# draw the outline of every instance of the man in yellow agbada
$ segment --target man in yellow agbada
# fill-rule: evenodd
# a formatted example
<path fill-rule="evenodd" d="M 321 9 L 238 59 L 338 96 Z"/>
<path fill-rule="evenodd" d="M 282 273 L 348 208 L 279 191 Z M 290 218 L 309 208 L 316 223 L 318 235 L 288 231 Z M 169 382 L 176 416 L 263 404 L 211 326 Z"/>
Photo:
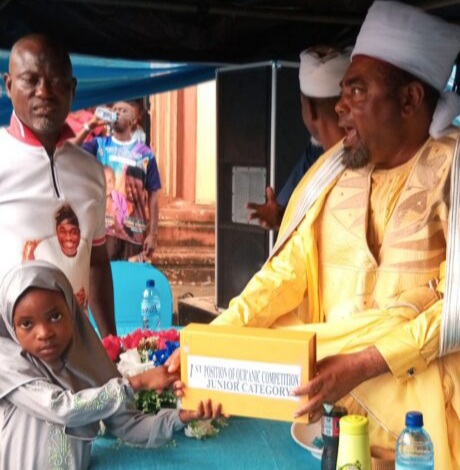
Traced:
<path fill-rule="evenodd" d="M 408 5 L 387 1 L 373 3 L 360 31 L 349 68 L 342 82 L 342 96 L 335 109 L 347 136 L 322 157 L 304 177 L 290 200 L 272 256 L 213 324 L 303 329 L 316 332 L 319 358 L 317 376 L 294 393 L 309 395 L 310 401 L 297 414 L 309 413 L 314 421 L 322 415 L 323 404 L 342 400 L 350 412 L 369 416 L 371 444 L 391 451 L 404 424 L 405 412 L 414 409 L 423 412 L 426 427 L 434 442 L 436 470 L 460 469 L 460 353 L 460 251 L 460 156 L 456 156 L 459 132 L 449 126 L 455 116 L 460 114 L 459 98 L 453 93 L 444 91 L 460 46 L 460 29 Z"/>
<path fill-rule="evenodd" d="M 455 269 L 454 258 L 446 260 L 450 226 L 449 222 L 451 173 L 458 133 L 448 127 L 454 116 L 460 113 L 457 96 L 443 92 L 460 46 L 460 28 L 447 24 L 412 7 L 392 2 L 376 2 L 371 8 L 358 37 L 350 66 L 343 80 L 342 97 L 336 108 L 340 124 L 346 131 L 345 139 L 324 156 L 306 176 L 296 190 L 287 209 L 274 255 L 252 279 L 242 293 L 214 323 L 250 326 L 304 328 L 318 332 L 318 376 L 296 392 L 310 394 L 309 406 L 298 411 L 319 419 L 323 403 L 331 403 L 343 398 L 350 412 L 366 413 L 371 421 L 371 444 L 394 450 L 396 438 L 403 426 L 405 411 L 416 409 L 423 412 L 427 429 L 434 441 L 436 469 L 460 469 L 460 354 L 455 353 L 455 315 L 455 304 L 449 310 L 444 307 L 444 267 Z"/>

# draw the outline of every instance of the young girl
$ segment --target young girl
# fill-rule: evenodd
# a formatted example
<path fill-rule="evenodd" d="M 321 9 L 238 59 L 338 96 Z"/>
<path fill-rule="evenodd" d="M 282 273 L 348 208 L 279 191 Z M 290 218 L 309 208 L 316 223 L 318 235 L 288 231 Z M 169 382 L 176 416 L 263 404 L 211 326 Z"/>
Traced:
<path fill-rule="evenodd" d="M 162 409 L 156 416 L 143 414 L 132 406 L 133 393 L 141 389 L 163 390 L 179 378 L 168 373 L 165 367 L 158 367 L 128 379 L 121 378 L 116 368 L 107 355 L 89 322 L 78 306 L 67 278 L 59 269 L 43 261 L 32 261 L 12 271 L 3 279 L 0 292 L 0 470 L 85 470 L 90 466 L 91 440 L 96 438 L 101 419 L 110 432 L 125 441 L 148 447 L 157 447 L 163 444 L 188 421 L 198 418 L 208 419 L 220 415 L 220 406 L 213 408 L 211 402 L 202 403 L 196 412 Z"/>

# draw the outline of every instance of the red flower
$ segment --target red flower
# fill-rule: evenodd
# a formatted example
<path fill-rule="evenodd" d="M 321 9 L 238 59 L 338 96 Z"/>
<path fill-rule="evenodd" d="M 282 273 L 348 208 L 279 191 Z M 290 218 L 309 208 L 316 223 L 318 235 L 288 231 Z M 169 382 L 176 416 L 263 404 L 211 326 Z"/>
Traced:
<path fill-rule="evenodd" d="M 178 342 L 179 340 L 179 335 L 178 331 L 174 329 L 169 329 L 171 330 L 165 330 L 158 332 L 159 339 L 158 342 L 158 349 L 162 349 L 166 348 L 166 341 L 174 342 Z"/>
<path fill-rule="evenodd" d="M 118 337 L 110 335 L 104 338 L 102 342 L 111 360 L 117 362 L 121 353 L 130 349 L 137 349 L 142 339 L 155 340 L 155 342 L 147 345 L 143 344 L 143 348 L 155 350 L 162 349 L 166 349 L 166 341 L 179 342 L 179 332 L 175 329 L 155 331 L 137 329 L 131 333 L 123 337 Z"/>
<path fill-rule="evenodd" d="M 175 342 L 179 341 L 179 331 L 175 329 L 171 328 L 172 329 L 160 331 L 159 333 L 160 337 L 165 339 L 166 340 L 170 341 Z"/>
<path fill-rule="evenodd" d="M 145 336 L 141 329 L 138 329 L 133 332 L 125 336 L 122 341 L 123 341 L 123 345 L 126 351 L 127 350 L 132 349 L 137 347 L 141 339 L 145 337 Z"/>
<path fill-rule="evenodd" d="M 102 339 L 102 343 L 108 355 L 113 362 L 117 361 L 122 350 L 122 343 L 120 338 L 112 335 L 108 335 Z"/>

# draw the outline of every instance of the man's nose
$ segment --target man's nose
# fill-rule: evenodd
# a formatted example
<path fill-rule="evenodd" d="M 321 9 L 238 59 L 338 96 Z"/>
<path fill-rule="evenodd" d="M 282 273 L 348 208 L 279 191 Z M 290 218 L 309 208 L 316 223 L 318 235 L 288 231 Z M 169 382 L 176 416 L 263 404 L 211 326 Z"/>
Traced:
<path fill-rule="evenodd" d="M 345 100 L 343 96 L 341 96 L 337 102 L 335 106 L 335 111 L 339 116 L 345 113 L 347 113 L 346 112 L 348 108 L 347 108 Z"/>
<path fill-rule="evenodd" d="M 52 87 L 53 89 L 51 82 L 45 77 L 43 77 L 38 81 L 36 89 L 36 94 L 40 96 L 50 96 L 52 93 Z"/>

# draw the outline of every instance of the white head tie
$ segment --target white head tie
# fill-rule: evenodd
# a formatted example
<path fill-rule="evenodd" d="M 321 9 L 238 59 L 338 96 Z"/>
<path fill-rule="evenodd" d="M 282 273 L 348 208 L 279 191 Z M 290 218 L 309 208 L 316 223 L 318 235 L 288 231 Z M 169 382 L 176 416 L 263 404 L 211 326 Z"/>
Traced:
<path fill-rule="evenodd" d="M 430 135 L 437 137 L 450 125 L 452 121 L 460 112 L 460 98 L 452 93 L 445 93 L 444 90 L 451 74 L 454 62 L 460 49 L 460 27 L 428 14 L 419 9 L 406 4 L 392 1 L 376 1 L 370 8 L 359 33 L 352 56 L 364 55 L 382 60 L 410 73 L 436 89 L 441 93 L 430 129 Z"/>
<path fill-rule="evenodd" d="M 322 56 L 317 52 L 311 49 L 307 49 L 300 54 L 300 60 L 301 60 L 299 72 L 300 89 L 304 95 L 314 98 L 327 98 L 339 96 L 341 92 L 340 83 L 350 63 L 350 52 L 340 53 L 331 49 L 329 52 Z"/>

